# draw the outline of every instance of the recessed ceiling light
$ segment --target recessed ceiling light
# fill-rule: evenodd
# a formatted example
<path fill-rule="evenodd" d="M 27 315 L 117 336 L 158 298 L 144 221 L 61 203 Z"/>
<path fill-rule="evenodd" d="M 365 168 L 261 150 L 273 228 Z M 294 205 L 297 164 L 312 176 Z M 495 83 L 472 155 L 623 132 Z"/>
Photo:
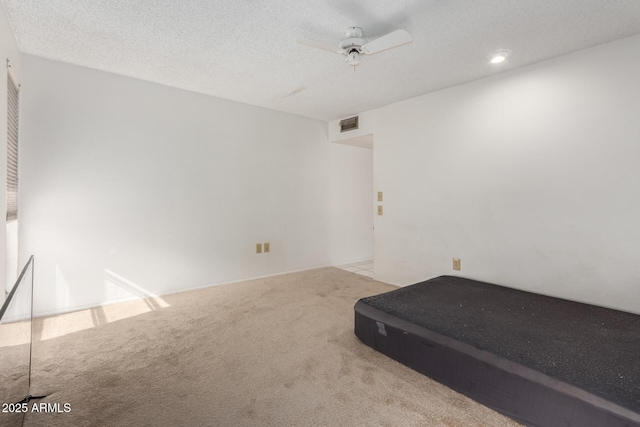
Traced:
<path fill-rule="evenodd" d="M 490 62 L 493 64 L 498 64 L 504 62 L 508 56 L 512 53 L 512 51 L 507 49 L 499 49 L 492 54 L 490 58 Z"/>

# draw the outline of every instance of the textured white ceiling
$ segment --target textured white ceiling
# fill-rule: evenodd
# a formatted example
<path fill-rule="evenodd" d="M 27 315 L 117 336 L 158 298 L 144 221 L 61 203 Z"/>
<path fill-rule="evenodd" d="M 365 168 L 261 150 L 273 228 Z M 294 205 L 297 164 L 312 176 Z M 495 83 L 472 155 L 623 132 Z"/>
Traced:
<path fill-rule="evenodd" d="M 26 53 L 160 83 L 215 96 L 323 120 L 332 120 L 489 75 L 624 37 L 640 33 L 640 0 L 451 0 L 219 0 L 2 0 L 5 4 L 21 50 Z M 372 39 L 399 28 L 408 30 L 415 40 L 412 44 L 365 58 L 355 72 L 337 55 L 296 44 L 298 37 L 336 44 L 343 38 L 344 28 L 355 25 L 363 27 L 366 37 Z M 487 55 L 500 47 L 514 51 L 507 63 L 497 66 L 488 64 Z"/>

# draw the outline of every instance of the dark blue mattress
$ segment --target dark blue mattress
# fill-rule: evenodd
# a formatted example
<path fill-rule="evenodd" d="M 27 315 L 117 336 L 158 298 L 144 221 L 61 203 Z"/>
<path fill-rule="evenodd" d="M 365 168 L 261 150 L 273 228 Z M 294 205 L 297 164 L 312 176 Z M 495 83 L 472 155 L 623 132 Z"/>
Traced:
<path fill-rule="evenodd" d="M 442 276 L 424 282 L 360 300 L 355 307 L 355 334 L 367 345 L 520 422 L 533 426 L 640 426 L 640 316 L 615 310 L 540 295 L 452 276 Z"/>

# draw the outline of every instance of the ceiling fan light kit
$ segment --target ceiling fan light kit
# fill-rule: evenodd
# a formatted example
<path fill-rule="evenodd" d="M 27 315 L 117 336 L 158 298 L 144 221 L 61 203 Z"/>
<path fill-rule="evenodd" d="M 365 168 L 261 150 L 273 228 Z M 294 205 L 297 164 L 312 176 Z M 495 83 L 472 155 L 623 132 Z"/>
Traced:
<path fill-rule="evenodd" d="M 371 41 L 364 40 L 362 28 L 354 26 L 346 29 L 345 34 L 346 38 L 339 43 L 336 47 L 313 41 L 307 40 L 298 40 L 299 44 L 336 53 L 346 57 L 345 62 L 349 65 L 355 67 L 360 63 L 363 56 L 376 54 L 381 52 L 387 50 L 411 43 L 413 41 L 409 33 L 404 30 L 397 30 Z"/>
<path fill-rule="evenodd" d="M 348 54 L 346 59 L 344 60 L 351 66 L 357 66 L 360 62 L 361 55 L 358 51 L 354 50 Z"/>

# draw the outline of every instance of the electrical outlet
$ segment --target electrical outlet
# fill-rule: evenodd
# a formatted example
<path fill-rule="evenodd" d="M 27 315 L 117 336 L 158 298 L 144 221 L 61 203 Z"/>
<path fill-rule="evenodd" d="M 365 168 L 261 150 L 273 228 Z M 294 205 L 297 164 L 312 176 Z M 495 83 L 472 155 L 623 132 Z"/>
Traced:
<path fill-rule="evenodd" d="M 380 202 L 384 201 L 383 200 L 383 192 L 378 192 L 377 195 L 377 200 Z"/>
<path fill-rule="evenodd" d="M 264 248 L 264 252 L 266 253 L 270 252 L 270 242 L 269 244 L 268 242 L 263 244 Z"/>
<path fill-rule="evenodd" d="M 256 253 L 258 254 L 262 253 L 262 245 L 263 244 L 259 243 L 257 244 L 256 245 Z"/>
<path fill-rule="evenodd" d="M 377 206 L 377 214 L 381 216 L 382 214 L 383 216 L 383 206 L 379 206 L 381 205 Z"/>
<path fill-rule="evenodd" d="M 461 260 L 458 258 L 453 258 L 453 270 L 461 271 Z"/>

